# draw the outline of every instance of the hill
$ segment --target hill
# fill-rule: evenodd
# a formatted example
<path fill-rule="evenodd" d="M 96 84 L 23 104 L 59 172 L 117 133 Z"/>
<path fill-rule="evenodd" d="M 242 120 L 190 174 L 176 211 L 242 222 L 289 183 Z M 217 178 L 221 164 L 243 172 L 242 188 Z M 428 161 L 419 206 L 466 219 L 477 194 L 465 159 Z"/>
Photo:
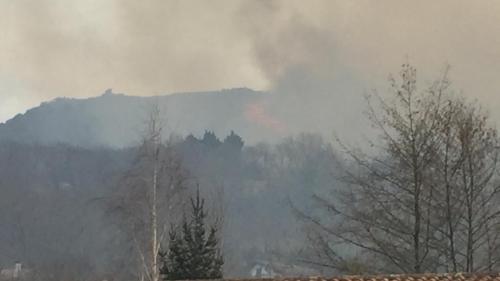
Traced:
<path fill-rule="evenodd" d="M 20 114 L 0 125 L 0 140 L 27 143 L 49 144 L 56 143 L 65 143 L 85 147 L 105 146 L 110 147 L 123 147 L 133 145 L 138 141 L 149 111 L 154 103 L 158 103 L 163 113 L 168 133 L 173 132 L 182 135 L 191 134 L 200 135 L 205 130 L 211 130 L 223 136 L 232 130 L 237 130 L 239 134 L 250 141 L 255 141 L 265 134 L 267 129 L 251 121 L 245 113 L 252 104 L 258 103 L 265 93 L 255 91 L 245 88 L 239 88 L 209 92 L 182 93 L 150 97 L 139 97 L 113 93 L 110 89 L 100 96 L 84 99 L 68 98 L 58 98 L 31 109 L 24 114 Z"/>

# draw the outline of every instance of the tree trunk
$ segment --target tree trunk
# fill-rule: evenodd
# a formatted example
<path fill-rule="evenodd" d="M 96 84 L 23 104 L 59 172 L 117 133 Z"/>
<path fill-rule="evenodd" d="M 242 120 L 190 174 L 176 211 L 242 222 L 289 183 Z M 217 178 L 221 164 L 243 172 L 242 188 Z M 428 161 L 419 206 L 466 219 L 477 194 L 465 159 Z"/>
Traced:
<path fill-rule="evenodd" d="M 157 144 L 155 144 L 155 148 L 154 167 L 153 172 L 152 195 L 151 217 L 152 245 L 152 250 L 151 277 L 152 281 L 159 281 L 158 255 L 158 234 L 157 211 L 157 196 L 158 174 L 158 153 Z"/>

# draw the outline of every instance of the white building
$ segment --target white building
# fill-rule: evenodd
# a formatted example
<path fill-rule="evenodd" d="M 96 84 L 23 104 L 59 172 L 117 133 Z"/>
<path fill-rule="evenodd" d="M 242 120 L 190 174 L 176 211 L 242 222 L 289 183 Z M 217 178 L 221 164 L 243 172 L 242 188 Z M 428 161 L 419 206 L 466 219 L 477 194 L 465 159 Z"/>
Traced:
<path fill-rule="evenodd" d="M 22 268 L 22 264 L 20 262 L 16 262 L 13 268 L 6 268 L 1 270 L 0 273 L 0 280 L 21 280 L 26 278 L 30 271 Z"/>

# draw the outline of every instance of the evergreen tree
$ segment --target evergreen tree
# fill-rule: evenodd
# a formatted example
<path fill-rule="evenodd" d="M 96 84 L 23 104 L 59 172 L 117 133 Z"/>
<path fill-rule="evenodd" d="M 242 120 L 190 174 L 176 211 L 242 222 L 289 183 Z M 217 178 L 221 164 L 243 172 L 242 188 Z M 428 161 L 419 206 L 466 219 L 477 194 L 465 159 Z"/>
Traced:
<path fill-rule="evenodd" d="M 219 247 L 219 242 L 217 236 L 217 226 L 210 226 L 207 236 L 207 226 L 205 225 L 206 213 L 204 209 L 204 199 L 201 198 L 198 190 L 195 198 L 191 198 L 191 216 L 189 221 L 184 217 L 181 229 L 173 229 L 170 233 L 169 238 L 169 247 L 167 252 L 162 252 L 161 256 L 164 264 L 162 272 L 166 280 L 207 279 L 215 279 L 222 278 L 222 273 L 223 259 Z"/>
<path fill-rule="evenodd" d="M 169 233 L 169 248 L 168 252 L 160 252 L 160 256 L 163 262 L 163 266 L 161 272 L 164 276 L 168 276 L 169 280 L 179 280 L 186 279 L 188 275 L 186 270 L 187 266 L 186 266 L 189 259 L 188 253 L 185 241 L 182 236 L 178 235 L 177 231 L 173 228 Z"/>
<path fill-rule="evenodd" d="M 223 259 L 218 248 L 217 229 L 215 226 L 211 226 L 210 233 L 208 237 L 205 245 L 206 251 L 206 256 L 205 261 L 209 262 L 204 266 L 208 269 L 206 274 L 209 279 L 213 279 L 222 278 L 223 274 L 222 269 L 223 263 Z"/>
<path fill-rule="evenodd" d="M 244 142 L 243 139 L 237 134 L 233 132 L 235 131 L 231 131 L 229 135 L 225 138 L 223 143 L 228 146 L 233 147 L 238 150 L 241 150 L 244 145 Z"/>
<path fill-rule="evenodd" d="M 216 148 L 222 144 L 213 131 L 205 131 L 204 135 L 202 139 L 202 143 L 208 147 L 211 148 Z"/>
<path fill-rule="evenodd" d="M 193 135 L 191 134 L 190 134 L 185 138 L 184 142 L 189 145 L 195 145 L 199 144 L 200 140 Z"/>

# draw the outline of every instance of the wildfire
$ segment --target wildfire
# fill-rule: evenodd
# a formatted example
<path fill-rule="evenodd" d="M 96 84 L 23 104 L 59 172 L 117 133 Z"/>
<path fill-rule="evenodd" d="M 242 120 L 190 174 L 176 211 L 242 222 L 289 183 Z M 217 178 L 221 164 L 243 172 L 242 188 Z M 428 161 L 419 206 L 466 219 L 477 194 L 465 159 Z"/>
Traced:
<path fill-rule="evenodd" d="M 245 109 L 245 115 L 246 119 L 252 122 L 265 127 L 272 130 L 277 133 L 281 134 L 285 133 L 286 129 L 285 124 L 267 112 L 265 104 L 261 101 L 259 101 L 254 103 L 248 104 Z"/>

